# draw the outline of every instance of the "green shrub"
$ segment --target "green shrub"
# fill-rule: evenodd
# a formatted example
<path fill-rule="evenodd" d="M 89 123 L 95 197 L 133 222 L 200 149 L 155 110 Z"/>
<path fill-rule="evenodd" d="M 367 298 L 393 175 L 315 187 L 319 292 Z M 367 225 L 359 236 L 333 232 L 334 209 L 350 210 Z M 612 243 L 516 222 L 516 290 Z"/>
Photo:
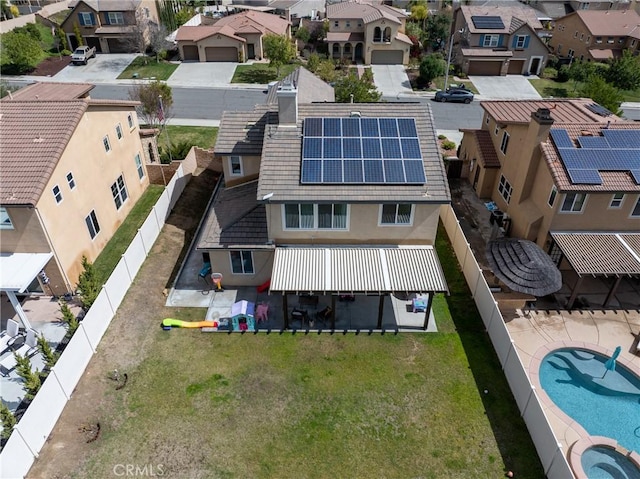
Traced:
<path fill-rule="evenodd" d="M 14 356 L 16 361 L 16 372 L 24 381 L 22 386 L 26 393 L 25 397 L 28 399 L 33 399 L 37 393 L 41 386 L 41 382 L 40 375 L 38 370 L 33 370 L 29 357 L 20 355 L 14 352 Z"/>
<path fill-rule="evenodd" d="M 318 54 L 316 53 L 312 53 L 309 57 L 307 63 L 307 67 L 311 72 L 315 72 L 318 67 L 320 63 L 320 58 Z"/>
<path fill-rule="evenodd" d="M 456 147 L 455 143 L 452 141 L 447 140 L 442 142 L 442 147 L 447 150 L 454 150 Z"/>
<path fill-rule="evenodd" d="M 72 52 L 69 50 L 65 49 L 61 51 L 61 54 L 64 56 L 68 56 L 72 55 Z"/>
<path fill-rule="evenodd" d="M 2 424 L 2 432 L 0 435 L 3 439 L 8 439 L 12 432 L 17 422 L 15 416 L 4 403 L 0 402 L 0 421 Z"/>
<path fill-rule="evenodd" d="M 57 356 L 52 349 L 45 337 L 41 334 L 37 340 L 37 345 L 38 349 L 42 355 L 45 362 L 45 366 L 50 370 L 55 364 L 57 360 Z"/>
<path fill-rule="evenodd" d="M 569 80 L 570 76 L 570 67 L 567 65 L 562 65 L 559 69 L 557 73 L 556 80 L 559 82 L 566 82 Z"/>
<path fill-rule="evenodd" d="M 21 33 L 25 34 L 29 36 L 33 39 L 37 41 L 41 41 L 42 37 L 40 31 L 35 23 L 27 23 L 26 25 L 19 27 L 14 28 L 13 31 L 15 33 Z"/>
<path fill-rule="evenodd" d="M 67 327 L 67 333 L 69 337 L 73 336 L 79 325 L 79 323 L 76 317 L 71 310 L 68 305 L 64 300 L 60 300 L 60 310 L 62 314 L 62 321 Z"/>
<path fill-rule="evenodd" d="M 439 134 L 438 137 L 439 140 L 445 140 L 448 138 L 445 135 L 441 134 Z"/>
<path fill-rule="evenodd" d="M 92 263 L 83 255 L 82 262 L 83 272 L 80 274 L 77 286 L 83 309 L 86 311 L 90 308 L 100 291 L 102 285 L 99 282 Z"/>
<path fill-rule="evenodd" d="M 160 160 L 162 164 L 169 164 L 173 161 L 178 160 L 183 160 L 187 155 L 191 149 L 192 146 L 190 142 L 186 141 L 183 141 L 177 144 L 171 144 L 170 149 L 159 147 Z"/>

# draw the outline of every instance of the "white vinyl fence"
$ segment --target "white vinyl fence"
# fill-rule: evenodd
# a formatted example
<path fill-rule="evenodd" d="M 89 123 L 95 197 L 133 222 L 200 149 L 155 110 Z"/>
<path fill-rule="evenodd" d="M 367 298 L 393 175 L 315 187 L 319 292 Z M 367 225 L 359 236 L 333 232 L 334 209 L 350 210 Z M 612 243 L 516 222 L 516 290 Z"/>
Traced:
<path fill-rule="evenodd" d="M 104 286 L 93 305 L 89 310 L 35 397 L 16 426 L 0 455 L 0 478 L 11 479 L 25 477 L 50 434 L 85 370 L 132 282 L 158 236 L 166 220 L 185 187 L 191 175 L 180 166 L 174 175 Z"/>
<path fill-rule="evenodd" d="M 477 307 L 499 359 L 508 382 L 542 463 L 546 477 L 550 479 L 575 479 L 561 445 L 555 437 L 534 387 L 531 383 L 520 359 L 516 348 L 495 300 L 476 260 L 451 206 L 442 206 L 440 216 L 443 223 Z"/>

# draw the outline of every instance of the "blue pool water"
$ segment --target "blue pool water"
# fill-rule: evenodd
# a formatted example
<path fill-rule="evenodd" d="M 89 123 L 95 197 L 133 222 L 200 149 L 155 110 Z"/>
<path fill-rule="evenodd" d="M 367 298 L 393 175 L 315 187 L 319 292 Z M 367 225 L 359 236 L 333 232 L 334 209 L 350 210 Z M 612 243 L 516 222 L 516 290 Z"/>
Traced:
<path fill-rule="evenodd" d="M 640 479 L 640 470 L 626 457 L 612 449 L 600 446 L 587 448 L 581 456 L 581 464 L 584 471 L 589 479 Z"/>
<path fill-rule="evenodd" d="M 601 379 L 606 369 L 604 365 L 608 357 L 594 352 L 580 349 L 559 349 L 548 354 L 542 362 L 539 373 L 541 385 L 547 394 L 562 411 L 575 420 L 591 435 L 604 436 L 614 439 L 624 448 L 640 452 L 640 378 L 619 364 L 614 371 L 608 371 L 603 379 Z"/>

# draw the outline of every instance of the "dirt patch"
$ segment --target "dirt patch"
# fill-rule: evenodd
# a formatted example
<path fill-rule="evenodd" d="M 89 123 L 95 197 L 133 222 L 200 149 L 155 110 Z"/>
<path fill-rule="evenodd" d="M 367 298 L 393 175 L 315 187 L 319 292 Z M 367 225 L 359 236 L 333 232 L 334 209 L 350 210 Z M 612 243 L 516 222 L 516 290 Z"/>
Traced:
<path fill-rule="evenodd" d="M 47 76 L 51 77 L 58 73 L 67 66 L 71 63 L 71 56 L 64 56 L 60 57 L 56 56 L 47 58 L 38 64 L 33 72 L 30 73 L 30 75 L 37 76 Z"/>

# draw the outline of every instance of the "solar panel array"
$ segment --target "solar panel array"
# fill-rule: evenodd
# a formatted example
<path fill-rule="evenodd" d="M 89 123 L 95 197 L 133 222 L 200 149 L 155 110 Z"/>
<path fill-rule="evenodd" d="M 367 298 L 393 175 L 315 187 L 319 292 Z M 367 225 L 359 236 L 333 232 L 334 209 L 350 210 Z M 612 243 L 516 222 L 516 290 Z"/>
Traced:
<path fill-rule="evenodd" d="M 426 182 L 419 139 L 414 118 L 368 118 L 351 117 L 347 118 L 304 118 L 302 151 L 301 184 L 422 184 Z"/>
<path fill-rule="evenodd" d="M 616 172 L 629 172 L 635 183 L 640 185 L 640 130 L 625 130 L 603 129 L 602 136 L 582 136 L 577 138 L 578 148 L 564 129 L 551 129 L 550 134 L 572 183 L 577 184 L 598 185 L 602 184 L 602 178 L 599 172 L 611 171 Z"/>
<path fill-rule="evenodd" d="M 484 15 L 482 16 L 472 16 L 471 19 L 476 29 L 504 29 L 505 26 L 500 16 L 488 16 Z"/>

